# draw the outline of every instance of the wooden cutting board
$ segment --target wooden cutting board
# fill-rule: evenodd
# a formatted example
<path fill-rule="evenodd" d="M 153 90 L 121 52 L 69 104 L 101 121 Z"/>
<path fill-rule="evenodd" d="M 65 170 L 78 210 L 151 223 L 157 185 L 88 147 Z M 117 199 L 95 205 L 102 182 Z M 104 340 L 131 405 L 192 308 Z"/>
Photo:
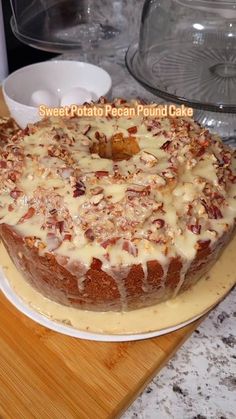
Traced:
<path fill-rule="evenodd" d="M 84 341 L 58 334 L 35 323 L 16 310 L 0 292 L 0 419 L 26 419 L 30 418 L 47 419 L 57 419 L 67 418 L 86 419 L 115 418 L 121 415 L 155 375 L 166 363 L 199 324 L 199 320 L 180 330 L 161 337 L 142 341 L 119 343 L 104 343 L 88 341 Z M 0 91 L 0 115 L 7 115 L 7 111 Z"/>

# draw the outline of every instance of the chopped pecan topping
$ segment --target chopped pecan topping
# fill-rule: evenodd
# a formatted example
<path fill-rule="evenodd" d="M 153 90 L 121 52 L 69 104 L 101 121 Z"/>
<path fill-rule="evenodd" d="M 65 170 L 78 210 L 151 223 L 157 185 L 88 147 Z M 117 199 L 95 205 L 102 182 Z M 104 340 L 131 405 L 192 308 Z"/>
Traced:
<path fill-rule="evenodd" d="M 82 131 L 82 134 L 86 135 L 89 131 L 91 129 L 91 125 L 89 124 L 85 126 Z"/>
<path fill-rule="evenodd" d="M 98 131 L 96 131 L 94 135 L 95 135 L 95 138 L 99 141 L 103 141 L 105 142 L 107 138 L 105 134 Z"/>
<path fill-rule="evenodd" d="M 95 171 L 95 176 L 99 178 L 108 176 L 109 174 L 109 172 L 107 171 Z"/>
<path fill-rule="evenodd" d="M 71 241 L 72 239 L 72 235 L 67 233 L 66 233 L 63 238 L 63 240 L 67 241 Z"/>
<path fill-rule="evenodd" d="M 159 229 L 163 228 L 165 225 L 165 221 L 162 219 L 159 218 L 154 220 L 153 219 L 152 224 L 156 224 L 154 225 Z"/>
<path fill-rule="evenodd" d="M 19 224 L 24 222 L 29 219 L 33 217 L 35 213 L 35 209 L 32 207 L 30 207 L 24 216 L 21 217 L 18 223 L 19 223 Z"/>
<path fill-rule="evenodd" d="M 200 156 L 204 155 L 205 151 L 205 147 L 200 147 L 197 153 L 196 152 L 196 157 L 202 157 Z"/>
<path fill-rule="evenodd" d="M 113 245 L 119 240 L 119 237 L 114 237 L 109 239 L 108 239 L 101 243 L 100 243 L 103 248 L 104 246 L 105 250 L 108 246 Z"/>
<path fill-rule="evenodd" d="M 195 224 L 196 225 L 192 225 L 188 226 L 188 229 L 194 234 L 199 235 L 201 232 L 201 225 Z"/>
<path fill-rule="evenodd" d="M 107 99 L 103 96 L 101 96 L 98 101 L 98 103 L 102 104 L 106 104 L 107 103 Z"/>
<path fill-rule="evenodd" d="M 141 157 L 140 155 L 140 160 L 146 164 L 147 164 L 152 167 L 153 166 L 157 163 L 157 158 L 153 155 L 150 153 L 146 152 L 142 152 Z"/>
<path fill-rule="evenodd" d="M 90 203 L 92 203 L 94 205 L 98 205 L 104 197 L 105 196 L 101 193 L 93 196 L 92 197 L 91 199 L 90 197 Z"/>
<path fill-rule="evenodd" d="M 3 169 L 7 167 L 7 162 L 5 161 L 0 161 L 0 168 L 4 168 Z"/>
<path fill-rule="evenodd" d="M 167 171 L 163 171 L 162 174 L 165 178 L 169 179 L 173 179 L 175 176 L 176 175 L 169 170 L 165 170 Z"/>
<path fill-rule="evenodd" d="M 130 134 L 134 134 L 137 133 L 137 126 L 131 126 L 133 127 L 129 127 L 127 130 Z"/>
<path fill-rule="evenodd" d="M 15 171 L 11 171 L 13 172 L 9 172 L 8 175 L 8 179 L 12 180 L 11 181 L 15 183 L 18 178 L 20 177 L 20 173 Z"/>
<path fill-rule="evenodd" d="M 57 212 L 57 210 L 55 208 L 49 211 L 51 215 L 55 215 Z"/>
<path fill-rule="evenodd" d="M 11 212 L 15 210 L 15 206 L 11 204 L 9 204 L 8 207 L 8 211 Z"/>
<path fill-rule="evenodd" d="M 169 140 L 165 142 L 160 148 L 160 149 L 164 150 L 168 150 L 170 145 L 171 145 L 171 141 Z"/>
<path fill-rule="evenodd" d="M 78 180 L 80 181 L 77 181 L 75 185 L 75 189 L 73 193 L 73 197 L 75 198 L 81 196 L 85 194 L 86 189 L 85 185 L 82 180 Z"/>
<path fill-rule="evenodd" d="M 14 199 L 18 199 L 23 193 L 22 191 L 15 187 L 10 193 L 10 196 Z"/>
<path fill-rule="evenodd" d="M 144 196 L 150 195 L 151 191 L 150 186 L 144 187 L 141 185 L 133 185 L 127 188 L 127 192 L 132 194 L 136 194 Z"/>
<path fill-rule="evenodd" d="M 207 249 L 210 245 L 211 244 L 211 240 L 199 240 L 196 245 L 197 250 L 203 250 Z"/>
<path fill-rule="evenodd" d="M 92 195 L 97 195 L 102 193 L 104 189 L 102 187 L 98 186 L 95 187 L 90 190 L 90 191 Z"/>
<path fill-rule="evenodd" d="M 84 232 L 86 238 L 90 241 L 94 241 L 95 237 L 92 229 L 90 228 L 86 230 L 85 233 Z"/>
<path fill-rule="evenodd" d="M 64 221 L 63 220 L 61 221 L 57 221 L 56 223 L 56 227 L 59 231 L 61 234 L 64 230 Z"/>
<path fill-rule="evenodd" d="M 59 248 L 62 243 L 62 240 L 53 233 L 49 232 L 50 233 L 47 233 L 46 241 L 48 250 L 51 251 L 53 251 Z"/>
<path fill-rule="evenodd" d="M 205 200 L 203 198 L 201 201 L 210 219 L 219 219 L 223 218 L 223 216 L 221 210 L 216 206 L 212 204 L 207 204 Z"/>
<path fill-rule="evenodd" d="M 126 251 L 130 254 L 135 257 L 138 255 L 138 250 L 135 244 L 130 241 L 126 240 L 123 242 L 122 249 Z"/>

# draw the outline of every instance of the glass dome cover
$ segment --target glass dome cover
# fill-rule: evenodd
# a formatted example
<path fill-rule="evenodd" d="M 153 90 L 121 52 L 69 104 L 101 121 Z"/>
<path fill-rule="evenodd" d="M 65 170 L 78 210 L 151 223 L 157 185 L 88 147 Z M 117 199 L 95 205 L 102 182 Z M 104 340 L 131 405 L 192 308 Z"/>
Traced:
<path fill-rule="evenodd" d="M 111 49 L 127 48 L 130 42 L 133 38 L 132 33 L 137 27 L 137 22 L 139 17 L 139 13 L 133 13 L 133 2 L 126 0 L 15 0 L 10 0 L 13 15 L 11 19 L 11 23 L 12 31 L 19 40 L 27 44 L 39 49 L 56 52 L 64 52 L 70 50 L 88 49 L 92 48 Z"/>
<path fill-rule="evenodd" d="M 132 75 L 150 91 L 167 100 L 179 103 L 184 103 L 188 106 L 211 111 L 236 113 L 236 0 L 146 0 L 143 9 L 139 39 L 139 42 L 131 45 L 126 56 L 126 64 Z"/>

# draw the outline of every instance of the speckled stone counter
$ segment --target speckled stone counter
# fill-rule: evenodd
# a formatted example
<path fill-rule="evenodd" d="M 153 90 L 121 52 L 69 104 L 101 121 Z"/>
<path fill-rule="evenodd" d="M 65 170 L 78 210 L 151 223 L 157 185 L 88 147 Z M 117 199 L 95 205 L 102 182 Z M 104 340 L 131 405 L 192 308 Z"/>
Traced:
<path fill-rule="evenodd" d="M 236 287 L 219 306 L 211 312 L 199 327 L 166 366 L 157 375 L 146 389 L 121 418 L 124 419 L 236 419 L 236 303 Z M 162 102 L 150 93 L 149 93 L 132 78 L 125 67 L 123 57 L 106 59 L 97 57 L 95 63 L 101 66 L 111 74 L 113 83 L 112 97 L 134 98 L 139 97 L 151 101 Z M 84 59 L 75 55 L 67 54 L 62 58 L 71 59 Z"/>
<path fill-rule="evenodd" d="M 155 378 L 141 395 L 121 418 L 123 419 L 236 419 L 236 338 L 235 334 L 236 326 L 236 287 L 219 306 L 208 315 L 201 325 Z"/>

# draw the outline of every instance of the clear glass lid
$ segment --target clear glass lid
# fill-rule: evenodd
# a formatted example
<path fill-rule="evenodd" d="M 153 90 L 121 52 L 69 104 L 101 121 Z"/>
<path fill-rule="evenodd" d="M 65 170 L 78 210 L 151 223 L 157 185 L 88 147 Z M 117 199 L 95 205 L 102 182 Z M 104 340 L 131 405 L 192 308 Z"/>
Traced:
<path fill-rule="evenodd" d="M 103 48 L 106 49 L 127 48 L 133 38 L 133 34 L 137 26 L 137 17 L 140 13 L 139 3 L 143 4 L 143 0 L 136 0 L 136 4 L 138 8 L 134 13 L 134 5 L 133 1 L 127 0 L 25 0 L 11 0 L 12 12 L 11 26 L 15 36 L 23 42 L 40 49 L 56 52 L 62 52 L 75 49 Z"/>
<path fill-rule="evenodd" d="M 214 111 L 236 113 L 236 0 L 146 0 L 143 9 L 139 38 L 139 42 L 132 44 L 129 49 L 126 56 L 126 64 L 132 75 L 148 89 L 157 95 L 168 100 L 187 104 L 192 107 Z"/>

